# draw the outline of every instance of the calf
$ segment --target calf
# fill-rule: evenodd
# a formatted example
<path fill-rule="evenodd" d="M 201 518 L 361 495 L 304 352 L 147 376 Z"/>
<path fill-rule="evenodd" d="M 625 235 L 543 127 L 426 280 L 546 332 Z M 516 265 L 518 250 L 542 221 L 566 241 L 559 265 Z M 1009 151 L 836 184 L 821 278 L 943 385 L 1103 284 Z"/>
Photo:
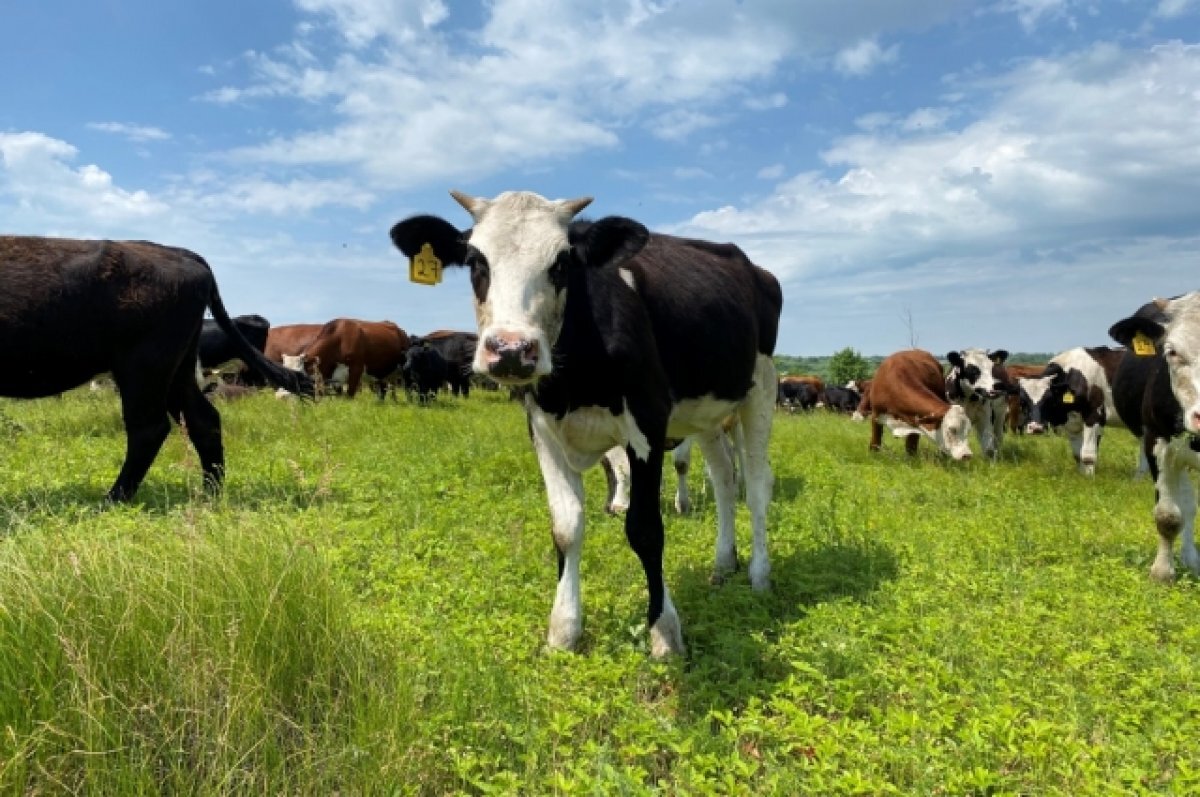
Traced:
<path fill-rule="evenodd" d="M 712 472 L 719 520 L 715 573 L 719 579 L 738 567 L 734 530 L 735 487 L 732 464 L 720 441 L 722 420 L 734 412 L 741 418 L 746 444 L 746 481 L 754 538 L 748 576 L 757 590 L 770 584 L 765 521 L 773 483 L 767 455 L 777 380 L 772 360 L 783 296 L 777 279 L 754 264 L 735 246 L 654 234 L 632 219 L 611 216 L 595 222 L 571 221 L 591 199 L 549 201 L 535 194 L 510 192 L 491 200 L 452 194 L 473 219 L 473 228 L 461 231 L 440 218 L 419 215 L 396 224 L 390 232 L 395 245 L 411 258 L 427 246 L 447 265 L 463 264 L 470 269 L 480 336 L 473 368 L 506 385 L 531 385 L 524 402 L 550 505 L 553 536 L 558 555 L 558 584 L 547 637 L 552 648 L 575 648 L 583 631 L 579 568 L 584 526 L 582 473 L 615 445 L 625 445 L 631 467 L 631 497 L 625 521 L 627 539 L 642 563 L 648 590 L 647 620 L 653 656 L 683 652 L 681 626 L 662 574 L 664 531 L 659 496 L 666 441 L 696 434 Z"/>
<path fill-rule="evenodd" d="M 1119 421 L 1113 402 L 1110 386 L 1124 351 L 1107 347 L 1083 348 L 1069 349 L 1052 358 L 1040 377 L 1019 379 L 1023 402 L 1027 402 L 1031 414 L 1025 430 L 1030 434 L 1040 434 L 1050 427 L 1065 429 L 1069 438 L 1074 458 L 1081 473 L 1094 475 L 1100 441 L 1106 424 L 1111 421 Z"/>
<path fill-rule="evenodd" d="M 1182 536 L 1181 557 L 1185 567 L 1200 576 L 1200 556 L 1194 543 L 1195 493 L 1188 470 L 1200 470 L 1200 365 L 1200 291 L 1179 297 L 1147 303 L 1132 316 L 1114 324 L 1108 332 L 1115 340 L 1129 347 L 1120 363 L 1113 388 L 1116 409 L 1129 428 L 1140 436 L 1156 491 L 1156 500 L 1153 514 L 1159 537 L 1158 551 L 1149 573 L 1154 580 L 1165 581 L 1174 578 L 1173 548 L 1176 537 Z"/>
<path fill-rule="evenodd" d="M 84 383 L 109 370 L 119 390 L 127 441 L 126 458 L 107 496 L 116 502 L 132 498 L 170 431 L 170 421 L 182 422 L 200 458 L 206 486 L 216 490 L 224 476 L 224 458 L 219 415 L 202 393 L 194 377 L 201 328 L 206 307 L 232 343 L 238 356 L 275 384 L 308 395 L 313 391 L 309 380 L 270 363 L 243 336 L 222 303 L 213 274 L 203 258 L 187 250 L 143 242 L 97 241 L 0 236 L 0 353 L 0 396 L 27 398 L 51 396 Z"/>
<path fill-rule="evenodd" d="M 861 401 L 861 396 L 857 390 L 849 387 L 829 386 L 823 392 L 821 402 L 829 411 L 851 414 L 856 410 Z"/>
<path fill-rule="evenodd" d="M 881 448 L 883 424 L 888 424 L 895 436 L 906 437 L 906 450 L 911 456 L 917 452 L 920 437 L 924 435 L 934 441 L 942 451 L 956 460 L 968 460 L 972 457 L 968 442 L 971 424 L 964 406 L 949 401 L 941 366 L 931 354 L 922 350 L 912 349 L 891 354 L 881 363 L 864 398 L 865 414 L 869 413 L 871 424 L 870 450 L 877 451 Z"/>
<path fill-rule="evenodd" d="M 1002 443 L 1008 406 L 1007 396 L 1010 389 L 1004 371 L 1003 364 L 1009 354 L 1005 350 L 988 351 L 972 348 L 947 353 L 950 369 L 945 379 L 947 395 L 951 401 L 962 406 L 976 431 L 984 455 L 993 459 L 997 457 Z"/>

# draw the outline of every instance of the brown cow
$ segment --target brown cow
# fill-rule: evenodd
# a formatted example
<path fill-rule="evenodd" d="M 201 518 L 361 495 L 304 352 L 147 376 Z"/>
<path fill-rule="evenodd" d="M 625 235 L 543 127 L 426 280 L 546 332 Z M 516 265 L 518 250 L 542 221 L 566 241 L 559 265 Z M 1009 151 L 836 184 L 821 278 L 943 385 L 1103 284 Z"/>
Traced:
<path fill-rule="evenodd" d="M 870 450 L 877 451 L 881 445 L 882 428 L 885 423 L 892 429 L 893 435 L 906 437 L 906 452 L 915 455 L 921 434 L 935 441 L 941 450 L 957 460 L 971 459 L 968 438 L 971 424 L 962 406 L 949 402 L 941 365 L 929 352 L 913 349 L 891 354 L 879 366 L 865 400 L 869 405 L 871 420 Z"/>
<path fill-rule="evenodd" d="M 347 396 L 354 397 L 357 393 L 364 373 L 374 380 L 380 399 L 386 394 L 388 378 L 397 375 L 411 341 L 404 331 L 391 321 L 372 322 L 339 317 L 325 324 L 303 353 L 303 370 L 308 373 L 318 372 L 327 383 L 341 367 L 346 371 Z"/>
<path fill-rule="evenodd" d="M 267 341 L 264 351 L 266 358 L 274 362 L 282 365 L 284 355 L 300 355 L 316 337 L 324 325 L 307 323 L 276 326 L 269 327 Z"/>

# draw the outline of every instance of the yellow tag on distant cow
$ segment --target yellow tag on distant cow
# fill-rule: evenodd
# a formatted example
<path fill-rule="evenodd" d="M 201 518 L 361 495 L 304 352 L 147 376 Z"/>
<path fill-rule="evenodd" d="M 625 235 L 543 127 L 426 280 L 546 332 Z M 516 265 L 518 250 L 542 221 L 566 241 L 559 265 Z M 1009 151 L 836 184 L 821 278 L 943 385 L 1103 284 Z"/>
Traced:
<path fill-rule="evenodd" d="M 1132 339 L 1132 349 L 1137 356 L 1153 356 L 1155 353 L 1155 346 L 1152 340 L 1142 332 L 1138 332 Z"/>
<path fill-rule="evenodd" d="M 426 285 L 438 285 L 442 280 L 443 265 L 439 258 L 435 255 L 430 244 L 425 242 L 419 252 L 410 259 L 410 280 L 415 283 Z"/>
<path fill-rule="evenodd" d="M 1069 391 L 1064 393 L 1062 400 L 1064 404 L 1073 404 L 1075 401 L 1075 395 Z"/>

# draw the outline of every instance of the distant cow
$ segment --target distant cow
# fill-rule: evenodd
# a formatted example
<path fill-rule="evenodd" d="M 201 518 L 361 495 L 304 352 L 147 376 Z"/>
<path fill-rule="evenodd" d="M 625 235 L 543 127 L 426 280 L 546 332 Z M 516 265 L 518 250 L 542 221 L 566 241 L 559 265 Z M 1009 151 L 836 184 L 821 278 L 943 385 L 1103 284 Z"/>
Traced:
<path fill-rule="evenodd" d="M 264 353 L 268 360 L 283 365 L 283 355 L 300 355 L 323 328 L 324 324 L 306 323 L 275 326 L 269 328 Z"/>
<path fill-rule="evenodd" d="M 203 395 L 195 379 L 199 337 L 206 307 L 233 343 L 240 358 L 262 372 L 272 383 L 309 395 L 313 388 L 307 379 L 270 363 L 247 341 L 227 314 L 208 264 L 197 253 L 151 243 L 77 240 L 0 236 L 0 355 L 5 367 L 0 370 L 0 395 L 24 398 L 48 397 L 83 384 L 98 374 L 110 370 L 119 389 L 127 438 L 126 459 L 107 496 L 116 502 L 132 498 L 170 431 L 170 420 L 182 421 L 200 459 L 206 485 L 215 490 L 224 478 L 224 458 L 219 415 Z"/>
<path fill-rule="evenodd" d="M 827 386 L 823 392 L 820 403 L 830 411 L 849 414 L 855 412 L 861 401 L 861 396 L 854 388 L 839 386 Z"/>
<path fill-rule="evenodd" d="M 438 217 L 420 216 L 397 223 L 391 231 L 393 242 L 410 258 L 428 247 L 445 264 L 469 267 L 480 334 L 473 367 L 504 384 L 533 386 L 524 399 L 551 510 L 553 535 L 558 555 L 558 585 L 547 639 L 552 648 L 575 648 L 582 633 L 580 559 L 584 525 L 582 473 L 615 445 L 626 445 L 632 469 L 631 504 L 625 519 L 626 536 L 643 565 L 648 591 L 647 619 L 653 656 L 683 652 L 682 628 L 663 577 L 664 527 L 659 503 L 665 441 L 697 434 L 713 477 L 719 521 L 715 575 L 719 579 L 738 567 L 734 531 L 735 488 L 732 465 L 720 442 L 722 420 L 734 412 L 740 417 L 746 441 L 746 482 L 754 540 L 748 572 L 754 589 L 770 586 L 765 520 L 773 483 L 767 454 L 777 384 L 773 359 L 783 295 L 777 279 L 751 262 L 738 247 L 651 233 L 631 218 L 609 217 L 595 222 L 571 221 L 591 198 L 550 202 L 534 193 L 507 192 L 492 200 L 453 194 L 474 220 L 471 229 L 461 230 Z"/>
<path fill-rule="evenodd" d="M 882 430 L 884 423 L 890 427 L 894 436 L 906 437 L 906 451 L 911 455 L 916 453 L 922 434 L 934 441 L 940 449 L 956 460 L 966 460 L 971 458 L 968 440 L 971 424 L 964 407 L 949 401 L 941 366 L 931 353 L 914 349 L 898 352 L 884 359 L 877 371 L 864 401 L 871 420 L 870 450 L 877 451 L 881 447 Z"/>
<path fill-rule="evenodd" d="M 415 394 L 419 403 L 426 404 L 434 398 L 437 392 L 447 380 L 448 367 L 445 359 L 437 348 L 429 345 L 419 337 L 416 343 L 407 350 L 402 368 L 402 380 L 406 393 Z"/>
<path fill-rule="evenodd" d="M 820 399 L 820 394 L 817 387 L 811 382 L 799 380 L 780 380 L 777 390 L 777 405 L 782 408 L 794 413 L 798 409 L 806 411 L 813 409 L 818 403 Z"/>
<path fill-rule="evenodd" d="M 1159 536 L 1158 551 L 1149 573 L 1154 580 L 1165 581 L 1174 577 L 1173 552 L 1174 541 L 1182 532 L 1181 557 L 1185 567 L 1200 576 L 1200 556 L 1193 541 L 1197 499 L 1189 472 L 1200 470 L 1200 373 L 1195 364 L 1200 361 L 1200 291 L 1171 299 L 1160 299 L 1144 305 L 1135 314 L 1114 324 L 1108 334 L 1130 349 L 1122 356 L 1112 391 L 1118 413 L 1128 427 L 1142 438 L 1142 450 L 1148 458 L 1156 495 L 1153 515 Z"/>
<path fill-rule="evenodd" d="M 384 397 L 387 388 L 386 379 L 397 376 L 410 342 L 407 334 L 391 321 L 373 322 L 339 318 L 326 323 L 303 351 L 304 368 L 307 373 L 319 372 L 323 379 L 331 380 L 340 367 L 346 369 L 346 394 L 352 398 L 357 394 L 364 376 L 371 377 L 380 398 Z"/>
<path fill-rule="evenodd" d="M 1040 434 L 1050 428 L 1063 428 L 1067 433 L 1075 460 L 1081 473 L 1094 475 L 1100 441 L 1106 424 L 1110 422 L 1121 424 L 1114 405 L 1110 386 L 1124 351 L 1107 347 L 1069 349 L 1053 357 L 1040 376 L 1018 380 L 1030 413 L 1030 419 L 1026 426 L 1027 434 Z"/>
<path fill-rule="evenodd" d="M 858 390 L 860 397 L 859 403 L 852 415 L 852 420 L 857 421 L 863 421 L 869 413 L 869 394 L 873 380 L 871 379 L 857 380 Z"/>
<path fill-rule="evenodd" d="M 1029 403 L 1020 388 L 1020 379 L 1041 377 L 1046 365 L 1026 365 L 1005 363 L 1003 367 L 1006 377 L 1008 388 L 1006 400 L 1008 409 L 1006 419 L 1006 426 L 1008 431 L 1015 434 L 1025 434 L 1025 426 L 1029 419 Z"/>
<path fill-rule="evenodd" d="M 204 319 L 199 338 L 198 355 L 200 367 L 207 369 L 215 369 L 233 360 L 239 360 L 240 356 L 236 342 L 220 327 L 215 319 Z M 261 315 L 240 315 L 232 318 L 233 323 L 237 327 L 243 338 L 259 351 L 264 353 L 270 326 L 269 321 Z"/>
<path fill-rule="evenodd" d="M 996 458 L 1002 444 L 1008 406 L 1007 394 L 1016 388 L 1008 384 L 1004 374 L 1003 365 L 1009 354 L 1004 350 L 986 351 L 977 347 L 948 353 L 947 358 L 950 364 L 950 370 L 945 379 L 947 398 L 963 407 L 977 433 L 984 456 Z"/>
<path fill-rule="evenodd" d="M 437 351 L 445 362 L 446 370 L 445 382 L 449 384 L 452 394 L 458 396 L 468 397 L 471 383 L 472 363 L 478 343 L 478 335 L 473 333 L 448 330 L 438 330 L 414 339 L 414 343 L 420 342 Z"/>

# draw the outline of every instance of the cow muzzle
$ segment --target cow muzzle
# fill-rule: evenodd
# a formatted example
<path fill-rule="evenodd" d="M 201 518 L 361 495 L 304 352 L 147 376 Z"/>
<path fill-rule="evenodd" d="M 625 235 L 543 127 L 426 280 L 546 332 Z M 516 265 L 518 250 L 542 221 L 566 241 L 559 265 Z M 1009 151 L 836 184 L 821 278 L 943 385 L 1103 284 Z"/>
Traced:
<path fill-rule="evenodd" d="M 487 375 L 501 382 L 517 384 L 526 383 L 532 379 L 539 363 L 540 347 L 537 340 L 518 334 L 503 332 L 497 332 L 485 337 L 483 343 L 483 358 Z"/>
<path fill-rule="evenodd" d="M 1038 435 L 1042 434 L 1046 431 L 1045 427 L 1041 422 L 1031 421 L 1026 424 L 1025 430 L 1026 434 L 1033 435 Z"/>

